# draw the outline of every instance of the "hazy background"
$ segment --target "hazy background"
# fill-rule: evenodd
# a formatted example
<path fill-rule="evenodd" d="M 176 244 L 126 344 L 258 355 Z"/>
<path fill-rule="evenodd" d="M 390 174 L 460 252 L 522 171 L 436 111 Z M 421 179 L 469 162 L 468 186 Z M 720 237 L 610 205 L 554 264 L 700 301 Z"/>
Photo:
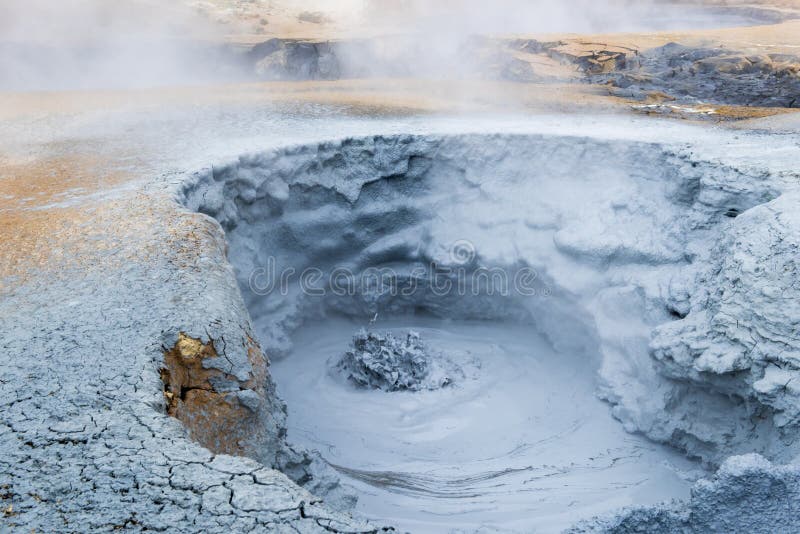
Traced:
<path fill-rule="evenodd" d="M 0 90 L 31 90 L 109 88 L 132 88 L 242 80 L 252 74 L 252 66 L 243 62 L 243 42 L 251 45 L 274 36 L 295 35 L 345 38 L 372 35 L 393 35 L 380 45 L 384 50 L 365 58 L 358 51 L 343 59 L 360 72 L 383 75 L 392 70 L 407 76 L 459 76 L 472 70 L 463 46 L 471 34 L 601 33 L 735 25 L 748 22 L 716 11 L 700 10 L 694 2 L 675 4 L 651 0 L 310 0 L 0 0 Z"/>
<path fill-rule="evenodd" d="M 0 0 L 0 87 L 6 89 L 134 88 L 179 83 L 206 81 L 220 75 L 221 50 L 216 43 L 222 42 L 222 33 L 215 25 L 179 1 L 167 0 Z"/>

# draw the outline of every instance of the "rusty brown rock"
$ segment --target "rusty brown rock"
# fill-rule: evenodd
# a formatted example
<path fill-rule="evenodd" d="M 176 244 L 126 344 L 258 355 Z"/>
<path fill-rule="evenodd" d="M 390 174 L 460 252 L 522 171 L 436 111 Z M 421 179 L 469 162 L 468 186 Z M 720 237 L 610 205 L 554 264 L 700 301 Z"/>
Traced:
<path fill-rule="evenodd" d="M 213 339 L 205 344 L 199 339 L 193 338 L 181 332 L 178 341 L 173 348 L 165 351 L 164 366 L 161 371 L 168 414 L 178 419 L 186 426 L 192 438 L 213 452 L 240 455 L 249 453 L 250 446 L 258 442 L 263 426 L 258 424 L 258 411 L 242 404 L 238 396 L 241 391 L 250 390 L 263 399 L 266 376 L 266 360 L 256 343 L 249 338 L 248 356 L 253 370 L 248 381 L 240 381 L 234 376 L 215 369 L 204 368 L 203 361 L 218 356 Z M 211 380 L 217 377 L 238 384 L 239 390 L 217 392 Z"/>

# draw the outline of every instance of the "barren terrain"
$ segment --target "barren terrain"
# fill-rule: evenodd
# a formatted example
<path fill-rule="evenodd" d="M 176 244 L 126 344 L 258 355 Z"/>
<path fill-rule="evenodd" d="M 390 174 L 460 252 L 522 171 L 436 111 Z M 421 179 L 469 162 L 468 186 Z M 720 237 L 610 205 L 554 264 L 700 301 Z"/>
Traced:
<path fill-rule="evenodd" d="M 574 393 L 609 419 L 597 423 L 608 442 L 638 433 L 619 450 L 647 450 L 639 460 L 617 466 L 622 492 L 603 500 L 583 498 L 577 531 L 704 530 L 794 531 L 797 527 L 797 416 L 794 261 L 800 114 L 800 1 L 704 1 L 713 11 L 691 28 L 613 32 L 525 31 L 441 32 L 446 38 L 423 26 L 431 41 L 384 40 L 413 26 L 425 3 L 412 2 L 394 11 L 354 11 L 356 2 L 186 0 L 174 10 L 195 32 L 173 53 L 135 53 L 143 35 L 123 24 L 84 38 L 91 51 L 115 34 L 126 61 L 112 55 L 84 65 L 84 53 L 52 55 L 61 26 L 42 14 L 42 31 L 26 34 L 5 9 L 0 59 L 12 74 L 0 89 L 0 437 L 0 530 L 57 531 L 113 530 L 375 532 L 398 521 L 436 531 L 441 521 L 422 511 L 410 521 L 401 507 L 427 501 L 417 493 L 389 505 L 368 481 L 398 457 L 382 443 L 383 464 L 334 469 L 312 447 L 328 438 L 319 433 L 300 439 L 291 404 L 312 424 L 315 410 L 287 388 L 288 413 L 280 387 L 306 387 L 310 377 L 298 374 L 299 359 L 277 364 L 284 381 L 275 386 L 269 360 L 290 353 L 295 328 L 316 317 L 296 294 L 267 305 L 248 292 L 245 273 L 268 253 L 331 270 L 326 254 L 357 266 L 435 261 L 451 240 L 469 238 L 483 266 L 531 265 L 550 284 L 560 316 L 537 300 L 523 304 L 542 344 L 587 337 L 594 360 L 580 374 L 589 386 Z M 464 511 L 463 529 L 532 529 L 534 513 L 512 487 L 514 519 L 447 500 L 447 510 Z M 475 305 L 460 301 L 435 304 L 428 295 L 418 302 L 388 303 L 387 310 L 446 309 L 439 316 L 505 321 L 509 302 Z M 637 502 L 638 464 L 660 473 L 660 449 L 698 464 L 672 471 L 675 481 Z M 357 323 L 374 311 L 365 301 L 325 303 Z M 188 35 L 183 24 L 158 24 L 158 38 Z M 430 19 L 456 20 L 458 3 L 443 3 Z M 325 325 L 299 345 L 319 337 L 347 338 Z M 564 513 L 539 524 L 546 530 L 567 527 Z M 132 14 L 164 9 L 160 2 L 137 2 Z M 369 444 L 343 455 L 352 462 L 368 459 Z M 347 398 L 326 381 L 319 390 L 332 398 Z M 466 415 L 453 406 L 440 428 Z M 366 497 L 356 506 L 347 477 Z M 606 472 L 602 454 L 587 464 Z M 421 468 L 405 457 L 405 476 Z M 552 26 L 571 21 L 556 9 Z M 436 322 L 432 337 L 452 335 Z M 569 490 L 553 498 L 569 508 Z M 653 24 L 632 16 L 627 26 Z M 572 391 L 554 387 L 553 399 Z M 566 461 L 560 474 L 576 476 Z M 509 410 L 516 398 L 495 404 Z"/>

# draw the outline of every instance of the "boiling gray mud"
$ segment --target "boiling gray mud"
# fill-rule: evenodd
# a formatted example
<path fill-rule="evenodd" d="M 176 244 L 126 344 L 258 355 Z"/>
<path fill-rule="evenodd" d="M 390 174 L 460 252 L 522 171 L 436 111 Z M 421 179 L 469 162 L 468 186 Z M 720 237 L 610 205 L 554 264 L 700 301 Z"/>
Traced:
<path fill-rule="evenodd" d="M 596 370 L 586 364 L 586 355 L 559 352 L 533 327 L 496 322 L 454 321 L 418 316 L 379 320 L 369 328 L 401 336 L 412 327 L 433 350 L 445 355 L 461 367 L 464 375 L 447 387 L 435 391 L 395 392 L 358 388 L 334 369 L 335 362 L 349 347 L 353 334 L 367 322 L 333 317 L 300 328 L 293 336 L 294 347 L 290 355 L 273 362 L 272 371 L 280 395 L 288 404 L 288 440 L 319 452 L 359 494 L 358 513 L 415 532 L 447 532 L 455 529 L 474 530 L 484 525 L 499 529 L 557 531 L 581 519 L 632 504 L 647 504 L 688 496 L 690 483 L 698 475 L 697 466 L 672 450 L 626 432 L 611 415 L 609 406 L 596 397 Z"/>

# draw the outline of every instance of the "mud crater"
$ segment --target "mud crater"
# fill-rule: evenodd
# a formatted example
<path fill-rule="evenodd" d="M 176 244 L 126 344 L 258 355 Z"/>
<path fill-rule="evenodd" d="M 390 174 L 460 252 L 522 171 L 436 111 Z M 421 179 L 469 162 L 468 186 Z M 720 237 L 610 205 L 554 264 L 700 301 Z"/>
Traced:
<path fill-rule="evenodd" d="M 746 211 L 779 196 L 771 177 L 722 166 L 665 145 L 552 136 L 398 136 L 344 140 L 244 156 L 196 175 L 183 190 L 185 205 L 217 219 L 226 233 L 241 292 L 263 349 L 273 360 L 271 373 L 288 405 L 288 442 L 317 450 L 359 494 L 359 512 L 418 531 L 438 531 L 459 517 L 461 527 L 555 528 L 624 506 L 687 496 L 691 481 L 732 454 L 756 451 L 778 460 L 788 458 L 796 447 L 775 423 L 776 406 L 757 396 L 747 376 L 696 372 L 670 352 L 670 331 L 701 314 L 692 299 L 707 271 L 718 264 L 718 246 Z M 407 327 L 421 328 L 439 350 L 459 353 L 478 369 L 462 383 L 439 391 L 361 392 L 330 374 L 329 359 L 345 351 L 351 337 L 361 326 L 399 334 Z M 530 273 L 529 287 L 514 285 L 520 272 Z"/>

